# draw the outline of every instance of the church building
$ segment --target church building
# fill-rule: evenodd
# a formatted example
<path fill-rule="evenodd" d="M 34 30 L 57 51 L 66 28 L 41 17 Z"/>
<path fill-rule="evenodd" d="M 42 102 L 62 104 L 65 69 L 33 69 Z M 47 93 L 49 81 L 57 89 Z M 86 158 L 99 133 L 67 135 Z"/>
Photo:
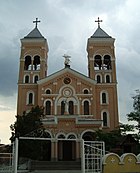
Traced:
<path fill-rule="evenodd" d="M 98 129 L 108 132 L 117 128 L 119 124 L 118 113 L 117 83 L 116 72 L 116 64 L 115 49 L 114 45 L 115 39 L 106 33 L 100 26 L 101 20 L 97 19 L 98 26 L 94 33 L 87 40 L 87 56 L 88 68 L 87 66 L 88 75 L 83 74 L 71 68 L 69 61 L 71 57 L 64 55 L 65 60 L 64 64 L 64 68 L 49 75 L 47 71 L 49 66 L 48 61 L 48 53 L 49 49 L 47 40 L 41 33 L 38 28 L 38 18 L 35 19 L 35 28 L 21 40 L 21 49 L 18 84 L 18 91 L 17 114 L 22 115 L 24 111 L 29 112 L 33 106 L 34 107 L 38 105 L 44 107 L 44 118 L 42 121 L 46 131 L 47 135 L 50 140 L 50 160 L 76 160 L 80 159 L 80 150 L 79 143 L 77 141 L 82 139 L 86 141 L 95 141 L 95 133 Z M 74 139 L 74 142 L 68 139 Z"/>

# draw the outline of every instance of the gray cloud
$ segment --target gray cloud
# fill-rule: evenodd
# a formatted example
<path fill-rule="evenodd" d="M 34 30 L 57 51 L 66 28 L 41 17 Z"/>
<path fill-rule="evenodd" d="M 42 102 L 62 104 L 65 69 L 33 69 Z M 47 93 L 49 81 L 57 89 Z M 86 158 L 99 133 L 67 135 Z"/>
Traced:
<path fill-rule="evenodd" d="M 140 35 L 139 37 L 140 23 L 138 20 L 140 17 L 140 13 L 139 8 L 140 4 L 140 0 L 122 0 L 118 1 L 114 0 L 82 0 L 78 1 L 72 0 L 46 0 L 42 1 L 34 0 L 26 1 L 13 0 L 15 1 L 7 0 L 8 1 L 2 0 L 0 8 L 0 61 L 0 95 L 5 96 L 5 99 L 17 92 L 17 84 L 19 63 L 20 51 L 20 39 L 29 33 L 34 27 L 33 21 L 37 16 L 42 21 L 39 25 L 39 29 L 43 35 L 43 36 L 47 38 L 49 46 L 49 53 L 48 62 L 49 74 L 50 74 L 64 67 L 62 55 L 66 53 L 71 55 L 71 64 L 72 68 L 81 72 L 87 75 L 87 57 L 86 48 L 87 40 L 94 32 L 98 25 L 94 22 L 99 15 L 103 19 L 103 23 L 101 25 L 102 29 L 106 31 L 110 35 L 116 38 L 115 46 L 116 48 L 117 68 L 118 82 L 119 108 L 122 118 L 125 113 L 130 111 L 132 103 L 131 97 L 131 93 L 140 86 L 139 77 L 140 72 L 139 67 L 140 62 L 139 58 L 140 48 Z"/>

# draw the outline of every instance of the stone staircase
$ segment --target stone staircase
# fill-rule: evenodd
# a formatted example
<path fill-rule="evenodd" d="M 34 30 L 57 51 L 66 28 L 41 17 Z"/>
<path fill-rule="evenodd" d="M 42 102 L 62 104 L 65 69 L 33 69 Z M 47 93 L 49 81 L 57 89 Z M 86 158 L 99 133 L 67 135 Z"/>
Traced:
<path fill-rule="evenodd" d="M 37 171 L 32 171 L 28 173 L 82 173 L 82 171 L 80 170 L 48 170 L 44 171 L 38 170 L 39 171 L 35 170 Z"/>
<path fill-rule="evenodd" d="M 81 173 L 81 162 L 79 161 L 53 161 L 55 162 L 51 161 L 31 161 L 29 165 L 29 171 L 33 173 Z"/>

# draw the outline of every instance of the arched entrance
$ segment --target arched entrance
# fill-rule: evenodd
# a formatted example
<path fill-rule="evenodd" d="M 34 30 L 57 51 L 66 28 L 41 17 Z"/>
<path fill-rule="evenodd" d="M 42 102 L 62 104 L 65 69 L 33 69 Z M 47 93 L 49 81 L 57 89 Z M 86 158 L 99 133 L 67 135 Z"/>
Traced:
<path fill-rule="evenodd" d="M 46 161 L 50 161 L 51 159 L 51 139 L 50 141 L 51 137 L 51 136 L 49 132 L 45 132 L 44 134 L 44 138 L 46 138 L 47 139 L 48 137 L 48 140 L 42 141 L 42 147 L 41 145 L 43 153 L 42 154 L 42 160 Z"/>
<path fill-rule="evenodd" d="M 43 153 L 42 154 L 42 160 L 45 161 L 50 161 L 51 159 L 51 140 L 45 140 L 47 141 L 42 141 L 42 147 L 41 145 Z"/>
<path fill-rule="evenodd" d="M 71 161 L 76 159 L 76 141 L 71 138 L 67 137 L 69 138 L 67 140 L 63 134 L 60 134 L 58 137 L 58 160 L 61 161 Z"/>
<path fill-rule="evenodd" d="M 66 140 L 59 140 L 58 143 L 58 160 L 65 161 L 72 161 L 76 159 L 76 141 Z"/>
<path fill-rule="evenodd" d="M 91 131 L 88 131 L 86 132 L 82 135 L 82 139 L 85 141 L 94 141 L 95 139 L 95 133 Z"/>

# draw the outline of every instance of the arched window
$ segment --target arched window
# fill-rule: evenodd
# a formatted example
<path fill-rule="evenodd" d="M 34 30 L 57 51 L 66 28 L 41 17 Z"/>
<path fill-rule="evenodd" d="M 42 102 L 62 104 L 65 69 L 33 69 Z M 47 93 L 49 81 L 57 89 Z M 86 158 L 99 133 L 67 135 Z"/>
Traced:
<path fill-rule="evenodd" d="M 34 105 L 34 96 L 35 98 L 34 93 L 33 91 L 28 91 L 30 92 L 27 92 L 26 100 L 26 104 L 28 105 L 32 104 L 30 105 Z"/>
<path fill-rule="evenodd" d="M 74 106 L 73 101 L 69 101 L 69 114 L 73 115 L 74 113 Z"/>
<path fill-rule="evenodd" d="M 34 78 L 34 83 L 37 83 L 38 79 L 38 78 L 37 74 Z"/>
<path fill-rule="evenodd" d="M 90 132 L 86 132 L 82 135 L 82 139 L 85 141 L 94 141 L 96 137 L 95 133 L 93 132 L 92 132 L 88 131 Z"/>
<path fill-rule="evenodd" d="M 107 117 L 107 113 L 105 112 L 103 112 L 103 126 L 106 127 L 107 127 L 107 121 L 108 123 Z"/>
<path fill-rule="evenodd" d="M 29 100 L 28 104 L 33 104 L 33 93 L 29 93 Z"/>
<path fill-rule="evenodd" d="M 84 101 L 84 115 L 89 115 L 89 102 L 88 101 Z"/>
<path fill-rule="evenodd" d="M 110 76 L 108 75 L 106 75 L 106 83 L 110 83 Z"/>
<path fill-rule="evenodd" d="M 31 56 L 27 56 L 25 57 L 24 70 L 31 70 Z"/>
<path fill-rule="evenodd" d="M 102 103 L 107 103 L 106 93 L 102 93 Z"/>
<path fill-rule="evenodd" d="M 51 94 L 51 93 L 50 89 L 47 89 L 46 92 L 46 94 Z"/>
<path fill-rule="evenodd" d="M 65 109 L 65 102 L 63 100 L 61 103 L 61 115 L 64 115 Z"/>
<path fill-rule="evenodd" d="M 58 139 L 65 139 L 65 138 L 64 134 L 60 134 L 58 137 Z"/>
<path fill-rule="evenodd" d="M 100 75 L 97 75 L 97 83 L 101 83 L 101 79 Z"/>
<path fill-rule="evenodd" d="M 50 101 L 46 101 L 46 115 L 51 115 L 51 102 Z"/>
<path fill-rule="evenodd" d="M 103 66 L 105 70 L 110 70 L 111 68 L 111 59 L 110 55 L 106 55 L 104 56 L 104 60 L 103 64 L 104 62 Z"/>
<path fill-rule="evenodd" d="M 86 89 L 84 89 L 84 94 L 88 94 L 90 92 Z"/>
<path fill-rule="evenodd" d="M 40 70 L 40 57 L 38 55 L 34 57 L 33 66 L 34 66 L 33 70 Z"/>
<path fill-rule="evenodd" d="M 69 134 L 67 138 L 68 139 L 76 139 L 76 136 L 73 134 Z"/>
<path fill-rule="evenodd" d="M 25 83 L 29 83 L 29 76 L 27 74 L 25 77 Z"/>
<path fill-rule="evenodd" d="M 51 138 L 52 137 L 50 133 L 46 131 L 45 132 L 43 135 L 44 138 Z"/>
<path fill-rule="evenodd" d="M 101 70 L 102 68 L 102 63 L 101 56 L 100 55 L 96 55 L 94 59 L 94 69 L 97 70 Z"/>

